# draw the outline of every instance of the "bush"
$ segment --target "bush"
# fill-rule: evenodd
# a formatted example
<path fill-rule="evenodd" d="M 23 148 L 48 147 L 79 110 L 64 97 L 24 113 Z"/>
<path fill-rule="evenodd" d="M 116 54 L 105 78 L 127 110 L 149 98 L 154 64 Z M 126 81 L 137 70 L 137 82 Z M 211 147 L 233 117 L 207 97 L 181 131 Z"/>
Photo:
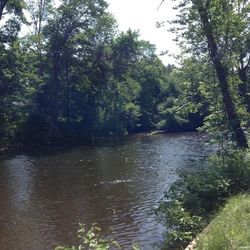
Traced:
<path fill-rule="evenodd" d="M 94 222 L 89 230 L 85 230 L 84 224 L 79 223 L 80 227 L 78 231 L 78 237 L 80 240 L 79 244 L 76 248 L 76 246 L 69 247 L 65 246 L 58 246 L 54 249 L 57 250 L 99 250 L 118 249 L 122 249 L 117 242 L 111 239 L 107 239 L 101 238 L 99 234 L 101 230 Z M 137 244 L 133 244 L 131 248 L 131 250 L 140 250 L 140 248 Z"/>
<path fill-rule="evenodd" d="M 250 191 L 250 164 L 249 153 L 245 151 L 227 151 L 210 158 L 199 167 L 198 170 L 188 171 L 181 173 L 178 181 L 174 183 L 166 193 L 165 198 L 167 199 L 159 206 L 159 212 L 163 217 L 169 230 L 166 234 L 165 241 L 165 249 L 180 249 L 189 243 L 192 238 L 207 225 L 209 221 L 218 209 L 224 204 L 228 197 L 243 192 Z"/>
<path fill-rule="evenodd" d="M 116 246 L 119 247 L 119 246 L 116 242 L 111 239 L 109 240 L 100 238 L 99 234 L 100 230 L 101 229 L 95 225 L 97 224 L 92 224 L 92 225 L 90 229 L 86 231 L 83 224 L 78 224 L 80 225 L 80 229 L 78 231 L 78 237 L 80 240 L 79 246 L 77 247 L 74 246 L 70 247 L 62 246 L 58 246 L 54 249 L 57 250 L 107 250 L 111 248 L 112 246 Z"/>
<path fill-rule="evenodd" d="M 167 226 L 169 229 L 165 236 L 165 241 L 162 249 L 183 249 L 179 248 L 189 243 L 200 230 L 202 227 L 202 217 L 193 215 L 184 208 L 183 203 L 177 200 L 173 200 L 175 201 L 170 201 L 166 203 L 160 207 L 160 212 L 165 216 Z"/>

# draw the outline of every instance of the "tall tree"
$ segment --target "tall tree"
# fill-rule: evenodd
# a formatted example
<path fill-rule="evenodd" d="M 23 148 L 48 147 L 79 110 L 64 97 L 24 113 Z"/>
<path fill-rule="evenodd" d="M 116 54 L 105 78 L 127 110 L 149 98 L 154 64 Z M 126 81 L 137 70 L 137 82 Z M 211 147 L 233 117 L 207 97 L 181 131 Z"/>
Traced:
<path fill-rule="evenodd" d="M 47 104 L 49 115 L 55 122 L 58 116 L 58 109 L 59 87 L 60 81 L 59 76 L 61 68 L 61 61 L 63 52 L 66 47 L 70 39 L 73 39 L 73 37 L 90 29 L 94 26 L 97 20 L 104 12 L 106 7 L 106 3 L 101 0 L 97 1 L 91 0 L 82 1 L 78 0 L 72 0 L 70 1 L 65 1 L 58 9 L 57 15 L 51 20 L 49 25 L 46 27 L 45 32 L 49 41 L 48 48 L 48 60 L 50 68 L 50 77 L 48 80 L 47 87 L 48 93 L 44 95 L 48 97 Z"/>
<path fill-rule="evenodd" d="M 21 105 L 22 89 L 22 83 L 21 79 L 22 71 L 21 55 L 20 45 L 18 41 L 18 35 L 20 28 L 20 23 L 15 19 L 9 19 L 5 24 L 0 30 L 0 59 L 1 63 L 0 68 L 0 141 L 10 138 L 13 136 L 16 130 L 16 125 L 20 114 L 18 111 Z"/>
<path fill-rule="evenodd" d="M 207 51 L 209 52 L 209 57 L 216 73 L 219 85 L 220 92 L 222 96 L 225 110 L 227 115 L 230 127 L 233 132 L 235 141 L 240 148 L 248 148 L 246 137 L 241 126 L 240 120 L 236 110 L 235 104 L 230 89 L 229 81 L 230 77 L 229 73 L 231 68 L 228 59 L 230 55 L 226 49 L 228 42 L 227 36 L 234 35 L 231 39 L 232 41 L 235 37 L 234 30 L 238 28 L 239 23 L 235 22 L 232 26 L 228 26 L 227 18 L 230 18 L 231 11 L 227 11 L 232 9 L 238 1 L 232 0 L 229 1 L 225 0 L 214 1 L 216 0 L 186 0 L 180 2 L 179 7 L 181 10 L 177 23 L 184 27 L 184 31 L 182 31 L 182 35 L 186 38 L 189 43 L 189 50 L 198 56 Z"/>

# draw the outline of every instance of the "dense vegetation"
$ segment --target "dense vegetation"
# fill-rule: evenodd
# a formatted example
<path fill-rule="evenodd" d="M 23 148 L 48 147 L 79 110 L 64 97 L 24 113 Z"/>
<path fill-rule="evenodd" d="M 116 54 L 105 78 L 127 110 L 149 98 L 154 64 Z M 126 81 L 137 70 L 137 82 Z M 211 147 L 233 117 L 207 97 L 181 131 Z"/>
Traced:
<path fill-rule="evenodd" d="M 146 41 L 140 40 L 138 33 L 131 30 L 119 32 L 113 16 L 108 13 L 105 0 L 63 0 L 58 7 L 50 0 L 31 1 L 0 0 L 0 148 L 14 142 L 21 142 L 27 144 L 69 143 L 82 142 L 97 136 L 116 135 L 156 129 L 171 131 L 192 130 L 198 128 L 211 133 L 219 145 L 221 150 L 215 157 L 208 160 L 196 174 L 184 173 L 179 180 L 166 194 L 168 200 L 159 208 L 169 228 L 166 238 L 167 249 L 180 248 L 189 242 L 208 222 L 210 218 L 225 201 L 229 197 L 240 192 L 248 192 L 250 188 L 250 170 L 247 150 L 248 146 L 247 133 L 249 126 L 250 100 L 249 90 L 250 84 L 250 3 L 246 0 L 186 0 L 178 1 L 178 15 L 172 26 L 182 51 L 179 66 L 164 66 L 156 54 L 154 46 Z"/>
<path fill-rule="evenodd" d="M 172 187 L 166 193 L 166 200 L 161 205 L 159 209 L 169 229 L 169 230 L 166 236 L 166 249 L 182 249 L 182 246 L 186 246 L 209 222 L 216 212 L 226 201 L 230 196 L 245 192 L 249 192 L 250 188 L 250 164 L 249 153 L 231 150 L 212 157 L 205 162 L 199 163 L 193 170 L 185 171 L 180 175 L 180 179 L 172 185 Z"/>
<path fill-rule="evenodd" d="M 164 249 L 182 249 L 206 227 L 218 210 L 230 196 L 240 193 L 248 193 L 250 189 L 250 163 L 248 147 L 247 134 L 249 127 L 249 84 L 249 66 L 250 61 L 249 46 L 249 29 L 250 25 L 249 21 L 250 5 L 249 1 L 242 0 L 238 1 L 230 0 L 187 0 L 178 2 L 179 15 L 172 24 L 183 53 L 181 57 L 182 64 L 178 75 L 184 84 L 181 94 L 182 98 L 178 98 L 178 103 L 182 103 L 184 109 L 202 112 L 205 114 L 203 130 L 211 132 L 220 149 L 216 154 L 205 161 L 200 162 L 194 171 L 184 171 L 177 182 L 166 192 L 165 200 L 161 205 L 159 210 L 168 228 Z M 235 237 L 240 239 L 245 236 L 235 231 Z M 227 233 L 221 226 L 222 234 Z M 230 249 L 221 247 L 212 249 Z M 199 249 L 207 249 L 204 245 Z M 211 240 L 211 246 L 216 243 Z"/>
<path fill-rule="evenodd" d="M 238 146 L 243 148 L 247 147 L 245 131 L 249 119 L 250 101 L 248 92 L 249 84 L 249 7 L 247 1 L 186 1 L 179 3 L 180 13 L 178 20 L 174 20 L 173 29 L 177 30 L 177 38 L 183 50 L 178 68 L 172 65 L 164 66 L 156 54 L 154 46 L 146 41 L 140 40 L 138 33 L 131 30 L 122 33 L 117 30 L 116 20 L 107 12 L 107 3 L 103 0 L 78 0 L 62 1 L 58 7 L 51 0 L 31 1 L 13 1 L 1 0 L 0 41 L 1 66 L 0 71 L 0 120 L 0 141 L 2 145 L 14 140 L 32 144 L 39 143 L 73 142 L 97 136 L 120 134 L 161 129 L 170 131 L 193 130 L 203 125 L 204 129 L 214 133 L 221 141 L 235 141 Z"/>
<path fill-rule="evenodd" d="M 206 120 L 205 128 L 211 128 L 212 131 L 219 131 L 224 140 L 230 138 L 234 140 L 237 146 L 247 148 L 246 135 L 243 133 L 249 120 L 249 17 L 249 5 L 248 1 L 236 1 L 232 0 L 228 1 L 198 0 L 191 0 L 189 1 L 180 1 L 178 8 L 180 13 L 177 20 L 173 21 L 173 28 L 177 33 L 177 38 L 183 50 L 182 60 L 183 78 L 186 84 L 183 89 L 186 93 L 185 103 L 193 109 L 208 107 L 205 122 Z"/>
<path fill-rule="evenodd" d="M 117 135 L 141 131 L 149 131 L 155 129 L 166 129 L 170 131 L 187 130 L 194 129 L 202 124 L 202 120 L 197 113 L 197 121 L 189 124 L 189 116 L 185 115 L 185 121 L 177 121 L 169 109 L 173 107 L 174 103 L 180 92 L 179 85 L 175 76 L 175 66 L 164 66 L 156 54 L 154 46 L 146 41 L 140 40 L 138 32 L 130 30 L 126 32 L 119 32 L 113 16 L 107 12 L 107 3 L 103 0 L 78 0 L 62 1 L 60 6 L 56 8 L 52 0 L 45 0 L 37 1 L 28 0 L 24 1 L 7 1 L 1 16 L 6 17 L 1 20 L 0 37 L 1 42 L 0 47 L 1 66 L 0 71 L 0 141 L 2 145 L 15 141 L 30 144 L 67 142 L 71 143 L 88 139 L 94 136 Z"/>

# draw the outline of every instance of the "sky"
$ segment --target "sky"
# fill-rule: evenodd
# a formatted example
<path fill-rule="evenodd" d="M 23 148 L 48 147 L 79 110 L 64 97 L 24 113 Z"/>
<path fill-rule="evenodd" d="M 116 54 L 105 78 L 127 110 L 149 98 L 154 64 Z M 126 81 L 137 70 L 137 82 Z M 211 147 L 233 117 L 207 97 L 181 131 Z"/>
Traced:
<path fill-rule="evenodd" d="M 109 5 L 109 10 L 114 16 L 119 26 L 119 31 L 126 31 L 130 28 L 133 30 L 139 30 L 140 36 L 141 39 L 149 41 L 151 43 L 156 45 L 157 53 L 165 65 L 169 64 L 178 64 L 172 55 L 178 53 L 178 47 L 174 41 L 175 35 L 167 30 L 171 27 L 166 23 L 164 27 L 159 28 L 155 27 L 157 22 L 169 21 L 175 18 L 176 12 L 171 8 L 175 5 L 172 0 L 165 0 L 162 5 L 158 8 L 162 1 L 163 0 L 106 0 Z M 168 55 L 160 56 L 161 52 L 166 52 L 164 51 L 168 51 Z M 27 32 L 28 27 L 25 26 L 23 29 L 23 33 Z M 56 4 L 60 0 L 55 0 Z"/>
<path fill-rule="evenodd" d="M 140 35 L 141 39 L 146 40 L 156 45 L 157 50 L 157 54 L 159 54 L 163 51 L 168 51 L 168 55 L 160 56 L 160 57 L 164 64 L 175 63 L 175 59 L 170 54 L 178 54 L 178 48 L 176 44 L 173 40 L 176 37 L 172 33 L 168 31 L 169 25 L 165 23 L 165 27 L 157 28 L 156 26 L 156 22 L 169 21 L 174 18 L 176 13 L 172 9 L 173 4 L 171 0 L 167 0 L 158 8 L 162 0 L 106 0 L 109 4 L 109 11 L 113 14 L 117 21 L 121 31 L 125 31 L 130 28 L 133 30 L 139 30 Z"/>

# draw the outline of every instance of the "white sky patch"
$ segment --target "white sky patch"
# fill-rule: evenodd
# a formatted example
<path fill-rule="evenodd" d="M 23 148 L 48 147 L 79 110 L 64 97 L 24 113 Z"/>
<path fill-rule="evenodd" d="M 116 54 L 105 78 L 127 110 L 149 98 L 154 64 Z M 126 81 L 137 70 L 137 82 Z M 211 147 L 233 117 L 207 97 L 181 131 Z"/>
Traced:
<path fill-rule="evenodd" d="M 151 43 L 156 45 L 157 53 L 165 65 L 169 64 L 178 64 L 173 56 L 178 54 L 180 50 L 174 41 L 175 35 L 168 31 L 170 25 L 166 22 L 164 27 L 159 28 L 155 27 L 157 22 L 171 21 L 175 18 L 176 12 L 171 8 L 176 4 L 171 0 L 165 0 L 163 4 L 158 8 L 162 0 L 106 0 L 109 5 L 109 11 L 113 14 L 117 21 L 120 31 L 126 31 L 130 28 L 133 30 L 139 30 L 140 38 L 148 41 Z M 32 28 L 25 25 L 23 25 L 21 32 L 22 36 L 28 32 L 31 32 Z M 54 0 L 55 4 L 58 6 L 61 0 Z M 168 54 L 160 56 L 161 52 L 164 52 L 168 50 Z"/>
<path fill-rule="evenodd" d="M 175 63 L 175 59 L 170 55 L 174 54 L 178 54 L 178 47 L 174 41 L 175 35 L 168 31 L 169 27 L 169 24 L 167 24 L 163 27 L 159 28 L 155 27 L 157 22 L 169 21 L 175 18 L 176 12 L 172 8 L 174 4 L 171 0 L 167 0 L 163 3 L 159 9 L 158 8 L 162 0 L 106 0 L 109 4 L 109 11 L 113 14 L 116 19 L 118 24 L 121 31 L 126 31 L 130 28 L 133 30 L 140 30 L 141 39 L 146 40 L 156 45 L 158 55 L 163 51 L 169 51 L 168 55 L 160 56 L 160 57 L 164 64 Z"/>

